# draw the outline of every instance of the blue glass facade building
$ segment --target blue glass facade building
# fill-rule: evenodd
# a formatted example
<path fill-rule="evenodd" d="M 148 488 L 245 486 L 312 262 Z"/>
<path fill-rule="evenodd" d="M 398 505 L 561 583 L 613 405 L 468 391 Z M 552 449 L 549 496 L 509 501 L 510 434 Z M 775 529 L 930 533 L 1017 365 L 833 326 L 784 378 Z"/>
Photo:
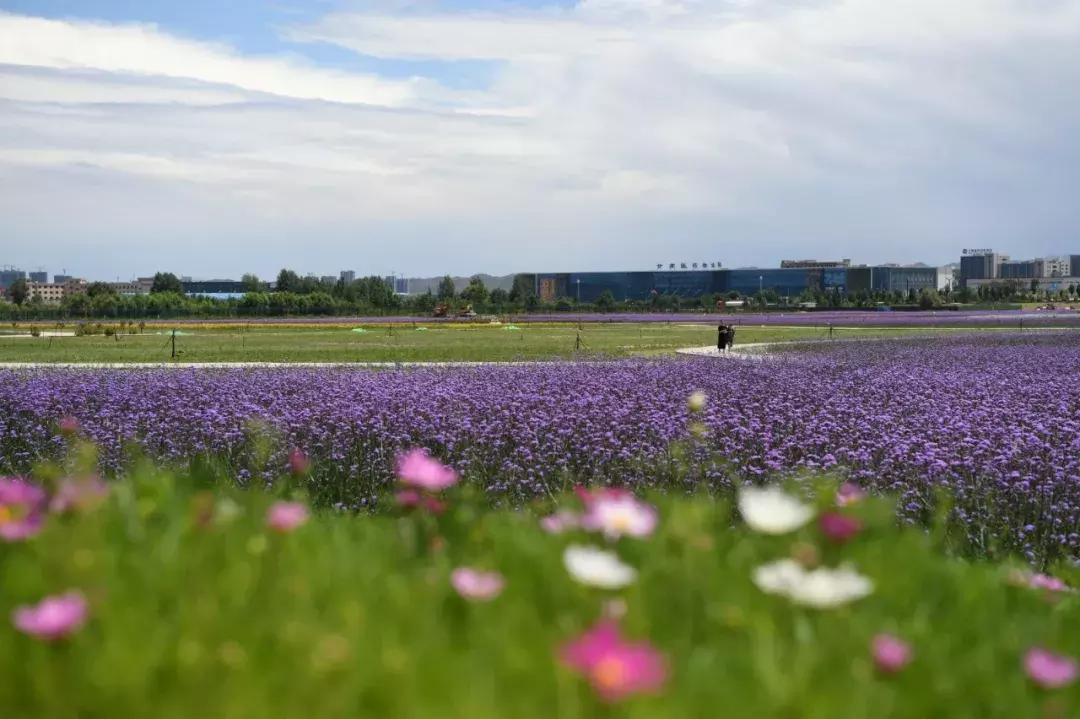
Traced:
<path fill-rule="evenodd" d="M 938 283 L 937 269 L 930 267 L 837 267 L 833 268 L 760 268 L 672 271 L 558 273 L 543 273 L 535 275 L 535 291 L 543 301 L 553 301 L 560 298 L 570 298 L 585 303 L 594 303 L 605 291 L 609 291 L 616 301 L 647 300 L 656 295 L 667 295 L 682 298 L 699 298 L 705 295 L 719 295 L 734 292 L 744 295 L 754 295 L 763 290 L 772 291 L 782 297 L 795 298 L 808 291 L 817 291 L 845 293 L 871 290 L 899 292 L 936 288 Z"/>

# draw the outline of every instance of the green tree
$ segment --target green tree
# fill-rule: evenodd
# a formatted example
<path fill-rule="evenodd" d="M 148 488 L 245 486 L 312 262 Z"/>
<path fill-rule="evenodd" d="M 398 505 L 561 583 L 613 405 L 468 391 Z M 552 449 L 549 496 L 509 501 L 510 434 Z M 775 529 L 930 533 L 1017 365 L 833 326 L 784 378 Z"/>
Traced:
<path fill-rule="evenodd" d="M 278 274 L 275 289 L 275 291 L 280 293 L 289 292 L 296 292 L 300 290 L 301 280 L 296 272 L 288 269 L 282 269 Z"/>
<path fill-rule="evenodd" d="M 8 293 L 12 301 L 17 305 L 21 305 L 26 301 L 29 294 L 29 287 L 25 278 L 18 278 L 8 287 Z"/>
<path fill-rule="evenodd" d="M 456 288 L 453 280 L 449 275 L 445 275 L 439 282 L 437 290 L 437 296 L 439 300 L 452 300 L 456 295 Z"/>
<path fill-rule="evenodd" d="M 245 273 L 242 277 L 241 281 L 246 293 L 259 292 L 263 290 L 263 284 L 256 274 L 252 273 Z"/>
<path fill-rule="evenodd" d="M 509 303 L 509 294 L 507 290 L 501 288 L 497 288 L 490 291 L 489 301 L 491 305 L 501 307 Z"/>
<path fill-rule="evenodd" d="M 511 302 L 529 305 L 528 298 L 535 296 L 535 276 L 527 274 L 517 274 L 514 278 L 511 290 L 510 289 L 509 298 Z"/>
<path fill-rule="evenodd" d="M 86 289 L 86 293 L 89 297 L 94 298 L 101 296 L 107 296 L 114 297 L 118 295 L 117 291 L 111 286 L 104 282 L 97 281 L 89 284 Z"/>
<path fill-rule="evenodd" d="M 477 305 L 483 305 L 488 301 L 489 293 L 480 276 L 473 276 L 468 285 L 461 293 L 461 297 L 472 304 Z"/>
<path fill-rule="evenodd" d="M 183 294 L 183 287 L 181 282 L 175 274 L 166 272 L 157 272 L 154 277 L 150 292 L 151 294 L 166 293 L 170 293 Z"/>
<path fill-rule="evenodd" d="M 616 302 L 614 295 L 610 289 L 605 289 L 598 297 L 595 304 L 600 311 L 605 312 L 610 312 L 614 310 Z"/>

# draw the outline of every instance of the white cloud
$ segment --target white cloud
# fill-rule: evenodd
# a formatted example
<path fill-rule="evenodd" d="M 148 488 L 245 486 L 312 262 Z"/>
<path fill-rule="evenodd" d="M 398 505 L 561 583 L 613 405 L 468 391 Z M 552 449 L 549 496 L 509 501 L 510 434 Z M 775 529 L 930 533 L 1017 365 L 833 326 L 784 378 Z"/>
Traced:
<path fill-rule="evenodd" d="M 419 272 L 644 267 L 679 257 L 716 257 L 730 264 L 776 261 L 781 254 L 827 254 L 867 260 L 949 260 L 961 246 L 995 244 L 1014 253 L 1072 250 L 1080 213 L 1071 197 L 1080 175 L 1080 146 L 1073 129 L 1080 120 L 1080 0 L 911 0 L 902 4 L 878 0 L 585 0 L 573 8 L 476 13 L 421 10 L 335 14 L 286 33 L 295 41 L 328 43 L 385 60 L 491 61 L 490 86 L 453 91 L 433 78 L 402 81 L 322 69 L 293 58 L 245 56 L 230 48 L 185 40 L 149 26 L 41 20 L 0 14 L 0 93 L 0 176 L 13 191 L 0 200 L 0 211 L 46 243 L 64 219 L 49 216 L 47 198 L 93 193 L 95 233 L 144 236 L 153 216 L 124 206 L 137 201 L 169 218 L 164 235 L 213 234 L 220 252 L 199 263 L 241 262 L 252 250 L 238 238 L 256 235 L 276 253 L 270 264 L 353 257 Z M 69 231 L 88 232 L 84 217 Z"/>
<path fill-rule="evenodd" d="M 90 70 L 133 75 L 191 79 L 288 97 L 393 106 L 407 105 L 414 101 L 416 93 L 410 81 L 389 81 L 376 77 L 325 70 L 278 58 L 252 58 L 239 55 L 227 47 L 177 38 L 151 25 L 137 24 L 114 25 L 81 21 L 69 21 L 0 14 L 0 63 L 64 70 Z"/>

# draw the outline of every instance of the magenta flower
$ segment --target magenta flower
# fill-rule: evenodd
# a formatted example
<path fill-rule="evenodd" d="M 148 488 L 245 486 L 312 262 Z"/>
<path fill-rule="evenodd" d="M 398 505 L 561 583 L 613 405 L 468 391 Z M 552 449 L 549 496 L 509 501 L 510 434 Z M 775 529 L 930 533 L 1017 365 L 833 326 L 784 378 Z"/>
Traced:
<path fill-rule="evenodd" d="M 1024 668 L 1029 678 L 1036 684 L 1045 689 L 1054 689 L 1067 686 L 1075 682 L 1080 675 L 1080 665 L 1070 657 L 1055 654 L 1042 648 L 1032 648 L 1024 656 Z"/>
<path fill-rule="evenodd" d="M 69 437 L 77 434 L 80 429 L 80 424 L 78 420 L 71 416 L 65 416 L 58 421 L 58 428 L 61 434 Z"/>
<path fill-rule="evenodd" d="M 852 482 L 845 482 L 839 489 L 836 496 L 836 504 L 841 507 L 848 506 L 859 502 L 866 498 L 866 493 L 856 484 Z"/>
<path fill-rule="evenodd" d="M 862 531 L 863 525 L 859 519 L 835 512 L 829 512 L 822 515 L 819 520 L 820 530 L 830 540 L 839 544 L 848 542 Z"/>
<path fill-rule="evenodd" d="M 481 601 L 489 601 L 497 597 L 502 591 L 505 585 L 505 581 L 502 575 L 496 572 L 484 572 L 468 567 L 462 567 L 454 570 L 451 575 L 451 584 L 460 596 L 466 599 Z"/>
<path fill-rule="evenodd" d="M 296 476 L 300 476 L 306 474 L 310 469 L 311 464 L 307 455 L 299 448 L 295 448 L 289 453 L 288 463 L 291 473 Z"/>
<path fill-rule="evenodd" d="M 664 684 L 667 674 L 663 657 L 647 642 L 627 642 L 621 636 L 617 624 L 611 620 L 603 620 L 575 641 L 565 644 L 561 651 L 561 659 L 569 667 L 586 677 L 599 697 L 606 702 L 616 702 L 635 694 L 657 692 Z"/>
<path fill-rule="evenodd" d="M 24 606 L 16 608 L 13 614 L 13 623 L 18 630 L 29 635 L 48 641 L 58 640 L 78 630 L 85 622 L 88 612 L 87 602 L 81 593 L 74 591 L 62 595 L 47 597 L 35 606 Z"/>
<path fill-rule="evenodd" d="M 879 634 L 872 638 L 871 649 L 874 663 L 878 671 L 884 674 L 896 674 L 910 663 L 913 657 L 913 651 L 910 644 L 892 635 L 886 634 Z"/>
<path fill-rule="evenodd" d="M 266 521 L 268 527 L 276 532 L 287 533 L 292 531 L 306 523 L 309 518 L 309 511 L 306 505 L 300 502 L 278 501 L 271 505 L 267 512 Z"/>
<path fill-rule="evenodd" d="M 17 477 L 0 478 L 0 539 L 9 542 L 25 540 L 37 534 L 43 526 L 46 503 L 46 494 L 41 488 Z"/>
<path fill-rule="evenodd" d="M 398 477 L 403 484 L 427 491 L 436 492 L 447 488 L 458 482 L 459 478 L 455 471 L 432 457 L 424 449 L 414 449 L 398 457 L 396 470 Z"/>
<path fill-rule="evenodd" d="M 62 480 L 51 500 L 49 507 L 51 512 L 58 514 L 87 512 L 95 509 L 102 504 L 109 494 L 109 486 L 98 476 L 86 476 L 77 478 L 66 478 Z"/>

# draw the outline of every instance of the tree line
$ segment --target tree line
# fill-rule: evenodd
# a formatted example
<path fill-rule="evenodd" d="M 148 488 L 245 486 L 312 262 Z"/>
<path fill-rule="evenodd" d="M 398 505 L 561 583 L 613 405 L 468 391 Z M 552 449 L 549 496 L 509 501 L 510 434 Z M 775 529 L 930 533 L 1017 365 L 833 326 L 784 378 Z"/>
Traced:
<path fill-rule="evenodd" d="M 488 289 L 479 276 L 472 277 L 460 292 L 450 276 L 443 276 L 433 292 L 401 296 L 385 278 L 371 275 L 350 281 L 303 277 L 291 269 L 281 269 L 272 285 L 248 273 L 242 279 L 243 295 L 226 299 L 184 294 L 182 281 L 173 273 L 157 272 L 148 294 L 121 295 L 110 283 L 91 282 L 84 292 L 66 295 L 59 305 L 44 304 L 39 297 L 31 297 L 26 280 L 18 280 L 7 289 L 8 302 L 0 303 L 0 318 L 15 319 L 232 317 L 386 315 L 401 314 L 430 315 L 441 305 L 451 315 L 467 308 L 486 315 L 526 312 L 620 311 L 633 312 L 712 311 L 720 300 L 742 300 L 750 307 L 764 309 L 814 305 L 819 308 L 870 308 L 881 305 L 931 309 L 955 303 L 1080 300 L 1080 289 L 1074 285 L 1051 295 L 1039 291 L 1035 282 L 1004 281 L 977 288 L 939 291 L 934 288 L 908 292 L 864 291 L 850 292 L 809 290 L 795 297 L 784 297 L 771 288 L 748 296 L 735 292 L 688 297 L 654 293 L 649 299 L 620 301 L 607 289 L 592 302 L 579 302 L 569 296 L 543 302 L 534 292 L 535 275 L 516 274 L 510 290 L 500 288 Z"/>

